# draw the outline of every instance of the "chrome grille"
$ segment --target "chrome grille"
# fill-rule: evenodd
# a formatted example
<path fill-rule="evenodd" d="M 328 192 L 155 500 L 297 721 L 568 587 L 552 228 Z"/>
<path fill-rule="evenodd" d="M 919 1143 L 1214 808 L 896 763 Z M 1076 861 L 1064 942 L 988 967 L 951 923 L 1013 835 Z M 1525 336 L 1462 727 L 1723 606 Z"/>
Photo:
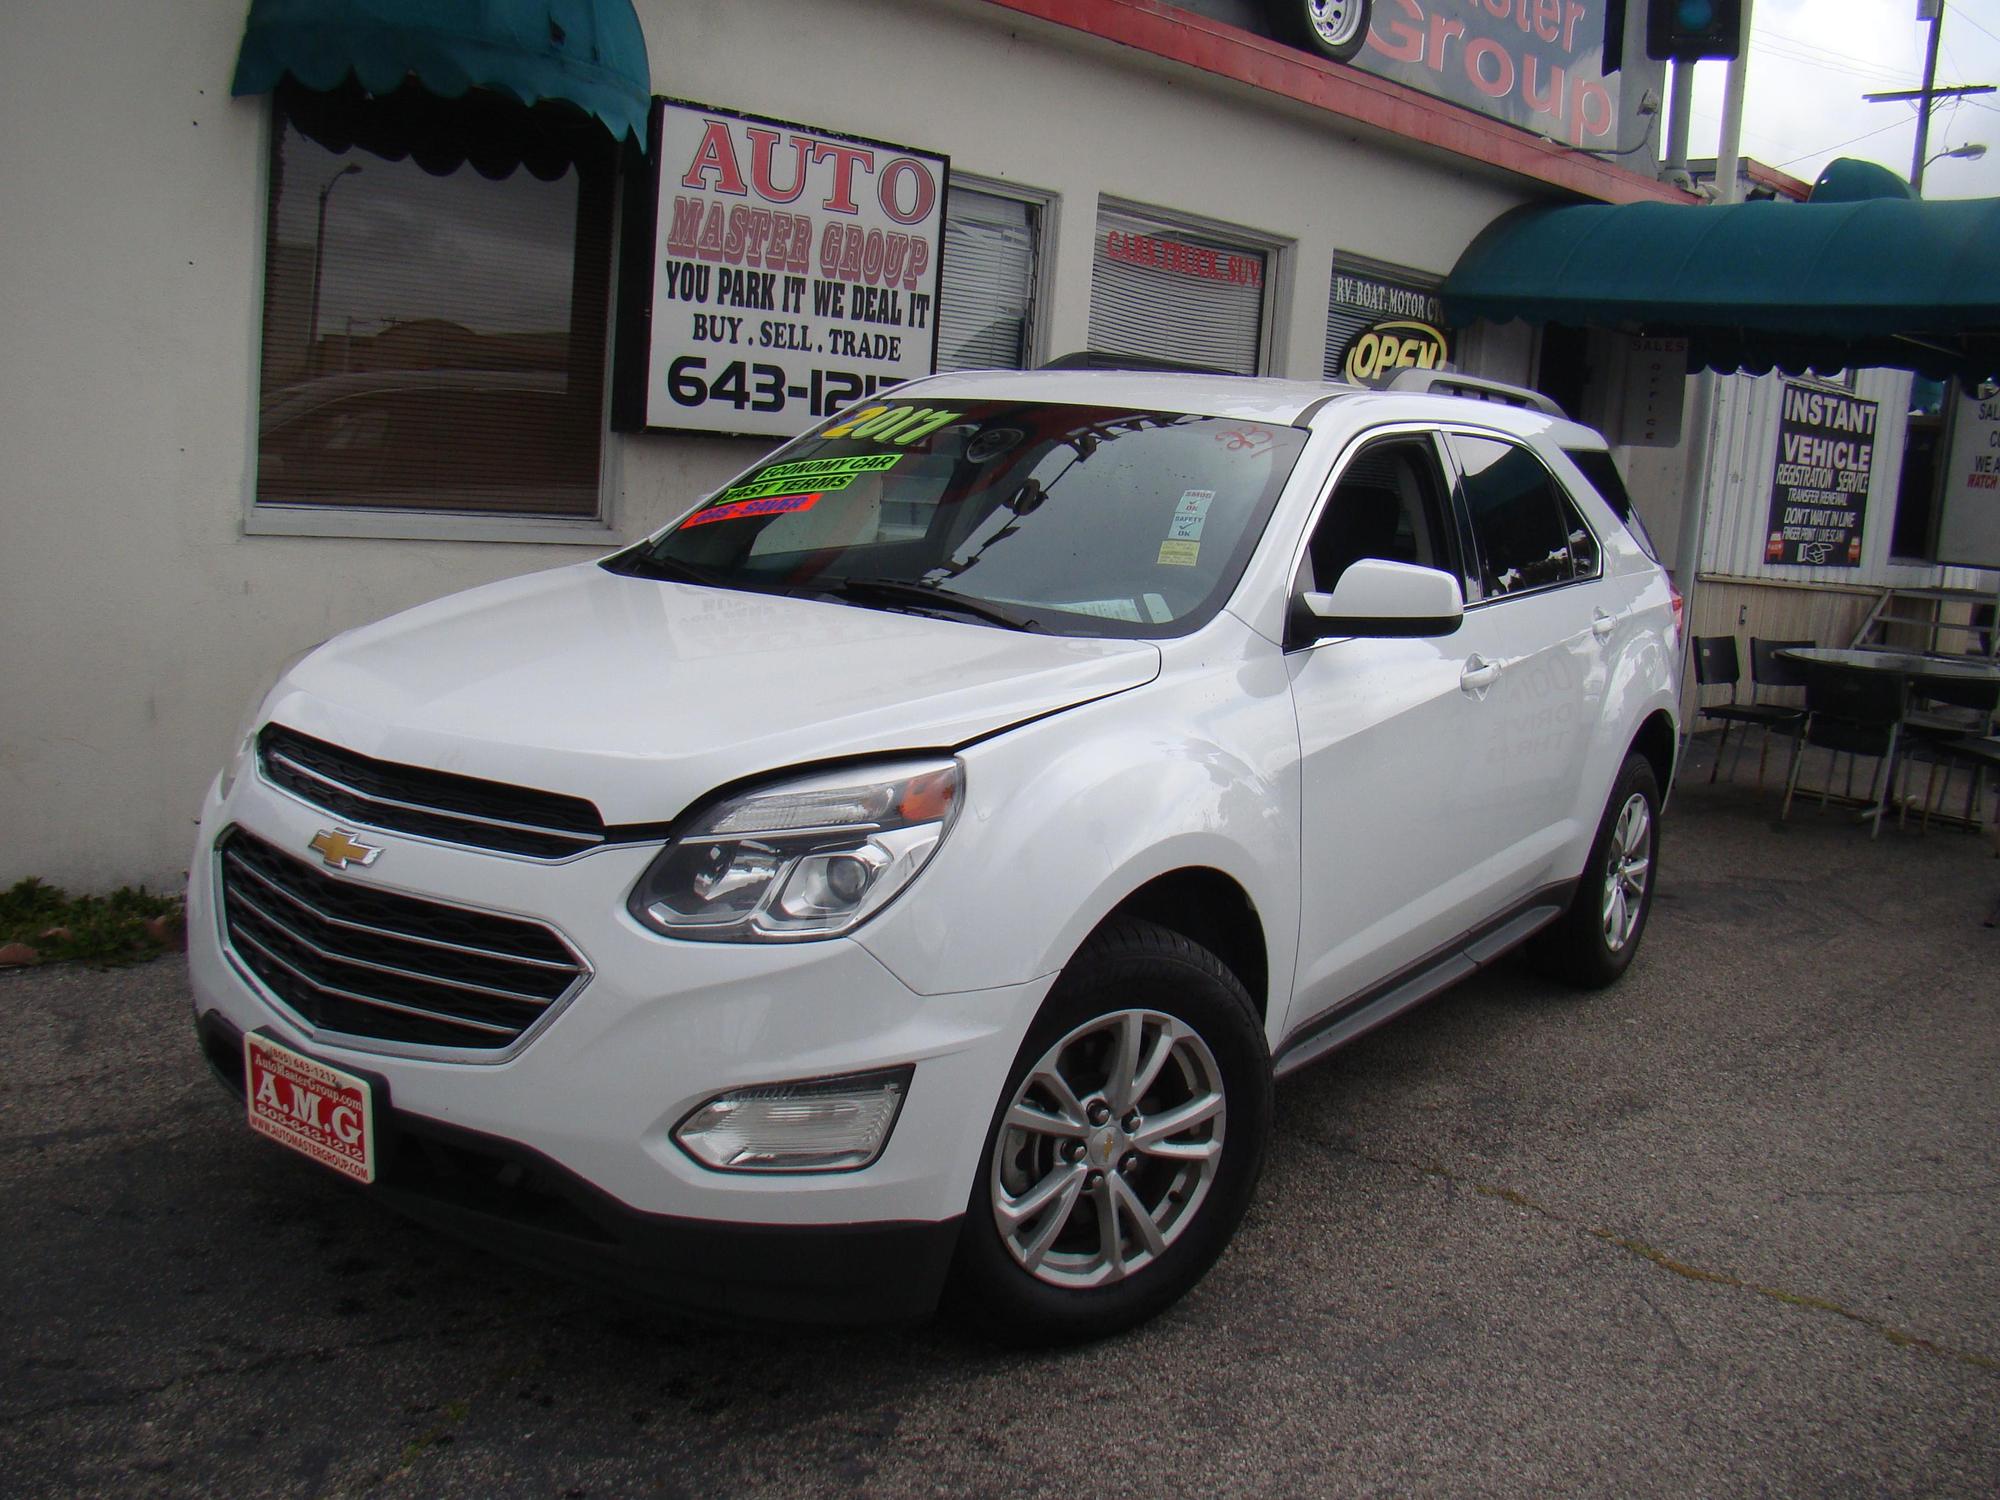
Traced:
<path fill-rule="evenodd" d="M 231 829 L 218 844 L 222 914 L 231 951 L 270 991 L 315 1028 L 393 1043 L 492 1050 L 507 1048 L 582 981 L 587 966 L 554 931 L 538 923 L 458 908 L 336 878 L 240 829 Z"/>
<path fill-rule="evenodd" d="M 446 842 L 542 858 L 560 858 L 594 848 L 606 841 L 605 827 L 597 808 L 586 799 L 374 759 L 273 723 L 260 733 L 258 751 L 264 777 L 305 801 L 348 820 Z"/>

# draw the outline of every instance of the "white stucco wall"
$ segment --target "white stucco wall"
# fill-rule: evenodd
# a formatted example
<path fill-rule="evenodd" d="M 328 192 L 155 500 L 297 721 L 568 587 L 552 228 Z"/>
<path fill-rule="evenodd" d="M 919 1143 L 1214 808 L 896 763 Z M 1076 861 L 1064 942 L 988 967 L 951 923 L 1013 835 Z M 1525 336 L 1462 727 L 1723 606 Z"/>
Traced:
<path fill-rule="evenodd" d="M 201 789 L 226 752 L 242 715 L 284 659 L 337 631 L 455 589 L 591 555 L 577 546 L 244 535 L 245 500 L 253 477 L 268 101 L 227 94 L 246 0 L 75 0 L 13 9 L 0 72 L 0 510 L 0 885 L 33 874 L 80 889 L 180 881 Z M 971 0 L 639 0 L 658 92 L 942 150 L 959 170 L 1054 192 L 1052 304 L 1044 311 L 1045 349 L 1081 348 L 1087 320 L 1092 226 L 1099 194 L 1233 222 L 1281 239 L 1273 369 L 1306 377 L 1319 370 L 1331 256 L 1340 249 L 1443 274 L 1481 227 L 1528 193 L 1487 171 L 1358 134 L 1302 107 Z M 611 438 L 599 550 L 652 529 L 755 452 L 740 440 Z"/>

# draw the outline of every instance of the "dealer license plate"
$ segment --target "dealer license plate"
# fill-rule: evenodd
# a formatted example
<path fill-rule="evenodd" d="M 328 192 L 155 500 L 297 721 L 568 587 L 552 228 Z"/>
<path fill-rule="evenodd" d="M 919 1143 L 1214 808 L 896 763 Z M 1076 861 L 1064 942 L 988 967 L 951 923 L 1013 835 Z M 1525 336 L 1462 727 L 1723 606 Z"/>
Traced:
<path fill-rule="evenodd" d="M 376 1176 L 376 1146 L 370 1083 L 366 1079 L 311 1059 L 266 1037 L 251 1033 L 244 1035 L 248 1124 L 252 1129 L 362 1183 L 372 1183 Z"/>

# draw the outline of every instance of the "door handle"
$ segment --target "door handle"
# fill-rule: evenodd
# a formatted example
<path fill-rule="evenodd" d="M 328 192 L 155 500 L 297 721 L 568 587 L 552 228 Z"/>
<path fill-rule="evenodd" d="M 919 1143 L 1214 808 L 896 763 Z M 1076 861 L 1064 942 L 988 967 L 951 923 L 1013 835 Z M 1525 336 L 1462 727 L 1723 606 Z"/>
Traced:
<path fill-rule="evenodd" d="M 1461 675 L 1461 690 L 1477 695 L 1490 687 L 1497 679 L 1501 671 L 1500 664 L 1487 662 L 1476 653 L 1468 658 Z"/>
<path fill-rule="evenodd" d="M 1591 629 L 1594 636 L 1601 641 L 1609 638 L 1616 626 L 1616 620 L 1601 608 L 1597 608 L 1593 614 Z"/>

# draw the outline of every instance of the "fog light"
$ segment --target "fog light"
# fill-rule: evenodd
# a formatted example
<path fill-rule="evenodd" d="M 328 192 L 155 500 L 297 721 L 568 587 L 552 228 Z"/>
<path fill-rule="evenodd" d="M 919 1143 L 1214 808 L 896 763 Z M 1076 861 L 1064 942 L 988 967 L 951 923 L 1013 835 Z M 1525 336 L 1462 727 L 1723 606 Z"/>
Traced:
<path fill-rule="evenodd" d="M 672 1131 L 675 1142 L 701 1165 L 722 1172 L 827 1172 L 859 1170 L 871 1164 L 886 1146 L 914 1071 L 909 1066 L 874 1073 L 744 1088 L 719 1095 L 696 1108 Z"/>

